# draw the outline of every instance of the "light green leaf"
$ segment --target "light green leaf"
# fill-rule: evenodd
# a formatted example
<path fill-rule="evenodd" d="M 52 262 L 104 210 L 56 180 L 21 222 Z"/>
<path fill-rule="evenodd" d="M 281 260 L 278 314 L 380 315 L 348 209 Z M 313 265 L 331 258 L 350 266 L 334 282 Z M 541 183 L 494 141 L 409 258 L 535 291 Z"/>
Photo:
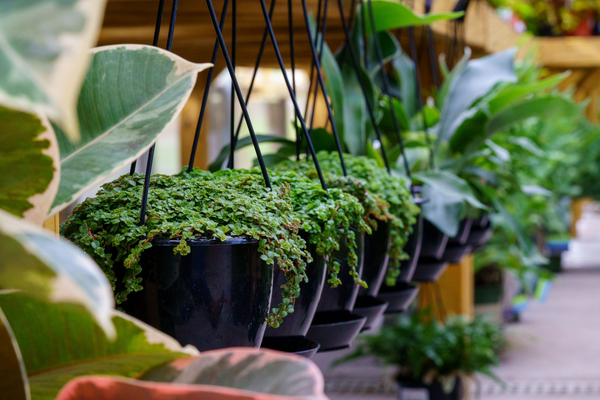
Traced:
<path fill-rule="evenodd" d="M 333 112 L 333 117 L 338 133 L 341 144 L 344 143 L 345 126 L 344 109 L 345 111 L 344 89 L 344 85 L 341 72 L 336 60 L 326 43 L 324 46 L 321 65 L 325 75 L 325 87 L 330 98 L 331 105 Z"/>
<path fill-rule="evenodd" d="M 194 348 L 183 348 L 172 338 L 124 314 L 113 311 L 112 322 L 116 329 L 117 335 L 116 340 L 109 340 L 83 307 L 69 304 L 51 304 L 29 297 L 23 293 L 13 293 L 0 296 L 0 306 L 10 323 L 22 354 L 29 380 L 32 400 L 53 400 L 61 388 L 70 380 L 79 376 L 97 374 L 130 377 L 134 377 L 154 367 L 174 359 L 197 353 Z"/>
<path fill-rule="evenodd" d="M 458 73 L 451 82 L 444 100 L 444 104 L 441 110 L 438 135 L 435 147 L 436 151 L 442 141 L 449 141 L 457 129 L 467 117 L 472 117 L 466 111 L 472 106 L 475 101 L 490 92 L 499 82 L 515 82 L 517 78 L 514 68 L 514 58 L 517 48 L 512 48 L 507 50 L 478 59 L 468 61 L 463 70 Z"/>
<path fill-rule="evenodd" d="M 445 98 L 448 92 L 450 85 L 454 80 L 457 74 L 461 72 L 464 68 L 469 60 L 471 56 L 471 50 L 469 47 L 465 47 L 463 56 L 450 72 L 448 69 L 445 58 L 445 54 L 440 54 L 439 59 L 439 64 L 444 76 L 443 82 L 437 94 L 437 108 L 442 109 L 445 102 Z"/>
<path fill-rule="evenodd" d="M 62 210 L 86 191 L 136 159 L 154 143 L 167 124 L 177 116 L 187 101 L 195 84 L 198 72 L 208 68 L 211 64 L 193 64 L 171 53 L 151 46 L 135 45 L 119 45 L 98 48 L 93 51 L 93 58 L 79 97 L 78 112 L 81 129 L 81 143 L 71 144 L 61 132 L 57 130 L 61 155 L 61 180 L 51 214 Z"/>
<path fill-rule="evenodd" d="M 0 364 L 0 388 L 3 398 L 14 400 L 30 400 L 29 384 L 20 350 L 11 327 L 1 309 L 0 310 L 0 360 L 3 360 Z"/>
<path fill-rule="evenodd" d="M 415 14 L 413 10 L 399 1 L 379 0 L 372 0 L 371 3 L 377 31 L 384 31 L 411 26 L 428 25 L 436 21 L 456 19 L 464 15 L 464 12 L 439 13 L 422 15 Z M 357 14 L 357 20 L 360 21 L 363 8 L 366 11 L 365 16 L 366 30 L 371 33 L 371 20 L 369 8 L 365 1 L 362 7 L 358 7 Z"/>
<path fill-rule="evenodd" d="M 79 139 L 79 131 L 76 110 L 77 98 L 89 61 L 88 49 L 95 44 L 104 12 L 105 0 L 8 0 L 0 3 L 0 102 L 10 107 L 29 112 L 39 110 L 60 123 L 71 140 Z"/>
<path fill-rule="evenodd" d="M 527 100 L 507 106 L 491 117 L 487 124 L 487 136 L 500 131 L 516 123 L 532 117 L 545 118 L 567 116 L 574 115 L 580 112 L 581 106 L 568 99 L 560 96 L 550 95 Z"/>
<path fill-rule="evenodd" d="M 536 80 L 529 83 L 511 86 L 504 89 L 489 101 L 489 109 L 491 114 L 494 114 L 504 107 L 505 107 L 514 103 L 519 99 L 525 96 L 534 94 L 549 89 L 554 88 L 563 80 L 570 75 L 570 71 L 567 71 L 561 74 L 557 74 L 542 80 Z"/>
<path fill-rule="evenodd" d="M 351 66 L 347 64 L 343 64 L 341 69 L 344 85 L 344 138 L 349 153 L 355 155 L 366 155 L 366 144 L 367 140 L 366 135 L 367 113 L 365 99 L 360 87 L 359 82 L 354 71 Z"/>
<path fill-rule="evenodd" d="M 42 228 L 35 226 L 0 210 L 0 283 L 0 290 L 18 290 L 27 295 L 46 302 L 79 304 L 86 308 L 104 330 L 110 335 L 114 334 L 114 328 L 110 321 L 111 311 L 115 305 L 109 282 L 104 274 L 88 255 L 74 245 L 63 239 L 58 238 Z"/>
<path fill-rule="evenodd" d="M 400 82 L 400 96 L 404 107 L 409 118 L 409 119 L 413 117 L 417 114 L 416 93 L 415 78 L 415 66 L 413 61 L 408 56 L 402 53 L 392 61 L 391 64 Z"/>
<path fill-rule="evenodd" d="M 60 174 L 59 149 L 54 132 L 47 118 L 42 114 L 30 114 L 6 108 L 0 106 L 0 208 L 13 214 L 35 223 L 41 225 L 46 218 L 58 189 Z"/>
<path fill-rule="evenodd" d="M 446 197 L 459 199 L 468 203 L 477 208 L 485 209 L 488 208 L 476 198 L 468 182 L 467 182 L 449 171 L 437 170 L 432 171 L 418 172 L 413 174 L 413 177 L 443 193 Z"/>
<path fill-rule="evenodd" d="M 505 162 L 510 160 L 510 152 L 503 147 L 493 142 L 493 141 L 489 139 L 485 141 L 485 142 L 490 149 L 495 153 L 499 160 Z"/>

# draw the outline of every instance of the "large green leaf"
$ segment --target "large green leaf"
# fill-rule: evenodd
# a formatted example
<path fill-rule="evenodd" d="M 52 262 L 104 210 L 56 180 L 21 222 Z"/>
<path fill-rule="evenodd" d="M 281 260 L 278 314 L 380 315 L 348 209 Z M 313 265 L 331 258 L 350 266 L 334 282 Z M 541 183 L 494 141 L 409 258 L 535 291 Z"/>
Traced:
<path fill-rule="evenodd" d="M 177 116 L 188 99 L 195 84 L 198 72 L 208 68 L 211 64 L 193 64 L 171 53 L 151 46 L 135 45 L 118 45 L 98 48 L 93 51 L 93 58 L 82 88 L 77 107 L 81 131 L 81 142 L 77 144 L 70 143 L 61 132 L 57 130 L 61 155 L 61 181 L 52 212 L 60 211 L 91 187 L 109 177 L 124 166 L 136 159 L 154 143 L 167 124 Z"/>
<path fill-rule="evenodd" d="M 355 155 L 362 155 L 366 154 L 366 133 L 367 113 L 365 99 L 358 80 L 352 67 L 347 64 L 343 64 L 341 69 L 344 85 L 344 138 L 349 153 Z"/>
<path fill-rule="evenodd" d="M 1 309 L 0 310 L 0 360 L 3 360 L 0 364 L 0 391 L 4 398 L 15 400 L 30 400 L 29 384 L 20 350 L 11 327 Z"/>
<path fill-rule="evenodd" d="M 464 12 L 437 13 L 433 14 L 419 15 L 414 12 L 411 8 L 398 1 L 382 0 L 372 0 L 371 3 L 377 31 L 384 31 L 412 26 L 427 25 L 437 21 L 455 19 L 464 15 Z M 371 33 L 371 20 L 369 7 L 365 1 L 362 7 L 358 7 L 357 14 L 357 20 L 360 20 L 363 9 L 366 11 L 365 16 L 366 30 Z"/>
<path fill-rule="evenodd" d="M 448 71 L 448 67 L 446 63 L 445 55 L 441 54 L 439 57 L 439 64 L 442 71 L 444 75 L 444 79 L 442 84 L 440 88 L 437 93 L 436 99 L 436 103 L 438 108 L 443 108 L 445 102 L 445 98 L 449 90 L 450 86 L 457 74 L 461 72 L 464 68 L 469 60 L 471 56 L 471 50 L 469 47 L 465 47 L 463 56 L 450 72 Z"/>
<path fill-rule="evenodd" d="M 472 116 L 467 112 L 476 100 L 487 94 L 500 82 L 515 82 L 517 78 L 514 68 L 514 58 L 517 48 L 512 48 L 507 50 L 478 59 L 467 62 L 464 68 L 457 74 L 449 85 L 441 111 L 438 132 L 438 138 L 435 146 L 436 150 L 442 141 L 449 141 L 456 130 L 465 119 Z"/>
<path fill-rule="evenodd" d="M 111 311 L 114 306 L 113 295 L 108 280 L 98 266 L 92 261 L 90 257 L 78 248 L 64 239 L 60 239 L 43 229 L 0 211 L 0 282 L 0 290 L 18 290 L 27 295 L 43 301 L 80 304 L 86 308 L 104 330 L 111 335 L 115 332 L 110 321 Z"/>
<path fill-rule="evenodd" d="M 344 89 L 344 85 L 341 71 L 334 56 L 326 43 L 323 50 L 321 66 L 325 75 L 325 88 L 330 99 L 330 103 L 333 111 L 333 117 L 341 142 L 344 143 L 345 128 L 344 109 L 345 111 Z"/>
<path fill-rule="evenodd" d="M 417 114 L 416 92 L 415 79 L 415 64 L 408 56 L 402 53 L 391 62 L 392 67 L 394 70 L 399 81 L 399 91 L 401 100 L 409 119 L 413 117 Z"/>
<path fill-rule="evenodd" d="M 60 389 L 70 380 L 79 376 L 97 374 L 130 377 L 134 377 L 154 367 L 177 358 L 198 353 L 194 348 L 184 349 L 172 338 L 124 314 L 114 311 L 112 319 L 117 335 L 116 340 L 109 340 L 83 307 L 70 304 L 52 304 L 32 298 L 23 293 L 13 293 L 0 296 L 0 307 L 4 312 L 12 328 L 22 354 L 31 389 L 32 400 L 54 400 Z"/>
<path fill-rule="evenodd" d="M 247 348 L 235 348 L 203 352 L 199 357 L 179 360 L 151 371 L 142 377 L 143 381 L 128 379 L 118 379 L 106 377 L 90 377 L 80 378 L 72 382 L 61 391 L 57 400 L 94 400 L 99 398 L 109 400 L 149 399 L 162 400 L 282 400 L 290 399 L 323 400 L 327 399 L 323 392 L 324 386 L 323 378 L 318 368 L 310 361 L 304 358 L 273 351 Z"/>
<path fill-rule="evenodd" d="M 0 208 L 20 217 L 24 218 L 41 225 L 46 218 L 58 188 L 60 173 L 59 153 L 58 144 L 52 128 L 49 122 L 43 114 L 30 114 L 6 108 L 0 106 Z"/>
<path fill-rule="evenodd" d="M 507 106 L 492 116 L 488 122 L 486 131 L 488 136 L 500 131 L 516 123 L 532 117 L 543 118 L 567 117 L 572 115 L 576 115 L 581 112 L 581 106 L 568 99 L 561 96 L 551 95 L 527 100 Z"/>
<path fill-rule="evenodd" d="M 0 3 L 0 103 L 26 111 L 40 110 L 54 120 L 59 121 L 71 139 L 79 139 L 76 105 L 80 87 L 89 61 L 88 51 L 95 43 L 100 28 L 106 0 L 5 0 Z"/>
<path fill-rule="evenodd" d="M 460 199 L 477 208 L 485 209 L 488 208 L 476 198 L 468 182 L 450 172 L 441 170 L 431 170 L 433 171 L 417 172 L 413 174 L 414 179 L 417 179 L 426 184 L 437 189 L 447 197 Z"/>
<path fill-rule="evenodd" d="M 209 171 L 214 172 L 222 169 L 223 165 L 225 161 L 228 157 L 230 152 L 230 144 L 223 146 L 220 152 L 215 160 L 211 163 L 209 167 Z M 258 143 L 279 143 L 295 147 L 295 142 L 288 139 L 280 136 L 270 135 L 263 135 L 257 134 L 256 137 Z M 247 136 L 237 141 L 235 148 L 236 148 L 236 151 L 249 146 L 253 145 L 251 137 Z"/>
<path fill-rule="evenodd" d="M 422 206 L 422 213 L 424 218 L 435 226 L 446 235 L 453 237 L 457 235 L 461 221 L 464 217 L 466 212 L 465 202 L 460 198 L 450 196 L 446 196 L 444 192 L 438 188 L 425 184 L 422 190 L 423 197 L 429 200 Z"/>

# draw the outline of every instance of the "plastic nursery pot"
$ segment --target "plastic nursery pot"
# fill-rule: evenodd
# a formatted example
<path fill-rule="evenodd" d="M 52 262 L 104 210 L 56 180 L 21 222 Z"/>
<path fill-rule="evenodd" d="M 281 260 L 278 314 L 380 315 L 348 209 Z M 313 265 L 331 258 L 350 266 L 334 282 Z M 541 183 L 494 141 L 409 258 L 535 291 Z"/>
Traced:
<path fill-rule="evenodd" d="M 424 220 L 423 223 L 423 235 L 421 247 L 420 257 L 428 258 L 441 259 L 448 242 L 449 237 L 434 226 L 431 222 Z"/>
<path fill-rule="evenodd" d="M 486 223 L 482 223 L 481 220 L 475 220 L 474 225 L 472 228 L 467 241 L 467 244 L 473 247 L 473 251 L 474 250 L 484 245 L 491 239 L 493 233 L 493 229 L 490 221 L 488 217 L 484 217 Z"/>
<path fill-rule="evenodd" d="M 412 280 L 414 282 L 433 282 L 437 280 L 445 270 L 448 266 L 449 262 L 443 260 L 439 260 L 434 258 L 425 258 L 421 257 L 418 262 L 413 275 Z"/>
<path fill-rule="evenodd" d="M 307 249 L 313 257 L 313 262 L 307 264 L 306 271 L 308 281 L 301 284 L 300 288 L 301 292 L 294 305 L 294 312 L 286 316 L 278 328 L 267 328 L 265 335 L 266 337 L 275 336 L 305 336 L 309 328 L 317 308 L 325 282 L 326 274 L 326 263 L 324 257 L 316 253 L 316 245 L 309 243 L 309 235 L 302 230 L 300 234 L 307 244 Z M 285 274 L 278 268 L 274 268 L 273 289 L 271 304 L 275 305 L 280 303 L 282 299 L 281 291 L 277 289 L 286 283 Z"/>
<path fill-rule="evenodd" d="M 354 311 L 352 311 L 356 314 L 361 315 L 367 318 L 365 323 L 361 331 L 369 330 L 373 325 L 384 313 L 389 305 L 388 301 L 383 300 L 370 296 L 365 296 L 359 295 L 355 304 Z"/>
<path fill-rule="evenodd" d="M 457 234 L 453 237 L 449 238 L 448 245 L 464 245 L 466 244 L 471 230 L 473 225 L 473 219 L 469 218 L 464 218 L 461 222 Z"/>
<path fill-rule="evenodd" d="M 234 237 L 222 242 L 216 239 L 199 238 L 188 241 L 191 251 L 187 256 L 175 255 L 173 251 L 180 240 L 157 239 L 152 242 L 152 247 L 142 253 L 140 262 L 143 291 L 130 293 L 128 299 L 121 305 L 125 312 L 174 337 L 183 345 L 191 344 L 201 351 L 231 347 L 259 347 L 266 328 L 266 319 L 269 309 L 272 289 L 273 267 L 261 260 L 257 240 L 243 237 Z"/>
<path fill-rule="evenodd" d="M 384 285 L 380 291 L 377 298 L 381 301 L 387 301 L 389 304 L 384 314 L 394 314 L 401 313 L 407 310 L 407 309 L 417 296 L 419 289 L 417 285 L 405 282 L 397 282 L 395 286 L 389 287 Z"/>
<path fill-rule="evenodd" d="M 317 310 L 318 312 L 327 311 L 336 311 L 343 310 L 352 311 L 359 291 L 360 286 L 354 283 L 353 277 L 348 273 L 350 269 L 347 259 L 349 250 L 345 243 L 340 243 L 340 249 L 332 255 L 340 264 L 340 271 L 338 275 L 342 284 L 335 288 L 331 288 L 329 284 L 325 283 Z M 359 275 L 362 274 L 364 257 L 364 233 L 360 233 L 355 230 L 357 248 L 356 253 L 358 259 L 356 269 Z"/>
<path fill-rule="evenodd" d="M 453 264 L 459 263 L 464 256 L 472 252 L 473 248 L 469 245 L 459 245 L 450 244 L 446 248 L 442 257 L 442 260 L 451 263 L 455 263 Z"/>
<path fill-rule="evenodd" d="M 399 400 L 410 400 L 414 399 L 433 400 L 461 400 L 463 399 L 461 380 L 457 377 L 454 387 L 451 392 L 448 393 L 444 392 L 441 382 L 435 381 L 430 384 L 425 384 L 421 382 L 413 381 L 408 381 L 398 380 L 399 390 L 398 392 Z"/>
<path fill-rule="evenodd" d="M 359 295 L 375 297 L 379 291 L 386 274 L 389 258 L 389 250 L 391 245 L 390 232 L 390 222 L 378 222 L 378 229 L 371 234 L 365 235 L 364 244 L 364 263 L 361 278 L 367 283 L 368 287 L 359 289 Z"/>
<path fill-rule="evenodd" d="M 401 262 L 399 278 L 397 278 L 397 282 L 410 282 L 414 273 L 421 251 L 423 235 L 423 225 L 424 221 L 421 212 L 417 217 L 417 221 L 413 227 L 413 231 L 409 236 L 406 244 L 404 250 L 409 257 Z M 420 207 L 421 207 L 425 199 L 417 198 L 412 200 Z"/>
<path fill-rule="evenodd" d="M 261 346 L 263 348 L 299 355 L 311 359 L 316 354 L 320 347 L 320 344 L 303 336 L 274 336 L 270 337 L 264 337 Z"/>
<path fill-rule="evenodd" d="M 317 312 L 313 320 L 313 322 L 307 334 L 307 338 L 318 342 L 321 346 L 318 352 L 324 352 L 344 349 L 349 347 L 352 342 L 360 332 L 366 321 L 367 317 L 351 313 L 346 310 L 339 310 L 337 311 L 331 311 Z"/>

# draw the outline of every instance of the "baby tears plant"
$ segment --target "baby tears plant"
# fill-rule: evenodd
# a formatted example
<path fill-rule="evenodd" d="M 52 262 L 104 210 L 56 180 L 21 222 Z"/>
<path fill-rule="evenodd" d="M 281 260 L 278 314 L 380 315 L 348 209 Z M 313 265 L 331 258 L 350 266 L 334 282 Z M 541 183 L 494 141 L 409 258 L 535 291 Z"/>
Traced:
<path fill-rule="evenodd" d="M 389 221 L 391 225 L 390 234 L 391 238 L 390 259 L 386 281 L 386 285 L 393 286 L 400 272 L 400 262 L 408 256 L 403 250 L 420 209 L 412 202 L 410 192 L 405 178 L 389 174 L 385 169 L 378 166 L 376 160 L 361 156 L 344 155 L 348 176 L 344 179 L 338 153 L 321 151 L 317 155 L 322 171 L 326 174 L 328 186 L 340 188 L 357 197 L 370 212 L 364 215 L 376 227 L 375 220 Z M 316 171 L 310 164 L 287 161 L 278 165 L 276 169 L 291 169 L 300 170 L 312 178 L 316 178 Z M 349 180 L 355 181 L 349 185 Z"/>
<path fill-rule="evenodd" d="M 333 256 L 336 251 L 340 249 L 340 244 L 345 243 L 349 250 L 348 257 L 349 273 L 353 278 L 355 283 L 366 287 L 366 283 L 361 280 L 356 268 L 358 263 L 356 239 L 354 229 L 359 232 L 371 232 L 370 228 L 362 217 L 364 210 L 357 198 L 339 189 L 330 189 L 325 193 L 320 184 L 300 174 L 288 171 L 275 172 L 271 171 L 269 175 L 274 184 L 288 186 L 293 206 L 293 215 L 299 222 L 299 228 L 308 233 L 310 242 L 316 245 L 316 253 L 326 259 L 330 278 L 328 282 L 333 288 L 342 284 L 339 278 L 340 264 Z M 211 174 L 207 172 L 195 169 L 190 175 L 201 176 L 205 179 L 237 180 L 240 175 L 245 175 L 249 171 L 241 170 L 224 170 Z M 249 172 L 258 175 L 261 171 L 255 168 Z M 251 184 L 263 184 L 254 180 Z"/>
<path fill-rule="evenodd" d="M 305 242 L 298 234 L 300 222 L 293 212 L 293 207 L 288 184 L 273 185 L 273 190 L 267 189 L 260 175 L 241 172 L 224 180 L 204 178 L 204 174 L 193 175 L 183 174 L 174 176 L 156 175 L 151 176 L 145 225 L 138 225 L 144 179 L 142 174 L 126 175 L 104 185 L 94 198 L 88 199 L 74 209 L 74 213 L 61 225 L 61 234 L 77 244 L 99 264 L 109 279 L 112 286 L 117 304 L 123 303 L 130 292 L 142 290 L 140 258 L 144 250 L 150 248 L 154 238 L 179 238 L 180 242 L 173 252 L 183 256 L 191 252 L 187 240 L 197 237 L 215 238 L 223 241 L 230 237 L 246 236 L 259 240 L 259 251 L 263 260 L 269 264 L 276 263 L 285 274 L 287 282 L 282 288 L 283 300 L 266 318 L 270 326 L 278 327 L 283 317 L 292 312 L 295 299 L 300 295 L 300 283 L 306 279 L 305 271 L 306 263 L 312 261 L 310 254 L 305 250 Z"/>

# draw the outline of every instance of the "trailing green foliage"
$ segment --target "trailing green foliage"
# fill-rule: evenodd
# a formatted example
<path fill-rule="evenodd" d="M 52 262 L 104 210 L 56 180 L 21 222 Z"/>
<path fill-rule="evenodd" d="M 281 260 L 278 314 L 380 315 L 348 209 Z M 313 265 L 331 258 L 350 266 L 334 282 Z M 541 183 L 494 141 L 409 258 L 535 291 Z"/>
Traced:
<path fill-rule="evenodd" d="M 353 278 L 355 283 L 366 287 L 366 282 L 361 280 L 356 268 L 358 260 L 356 253 L 357 244 L 353 228 L 360 232 L 370 232 L 370 228 L 362 217 L 364 213 L 364 208 L 356 198 L 338 189 L 331 189 L 325 192 L 319 183 L 304 176 L 290 171 L 271 171 L 269 174 L 273 184 L 289 187 L 289 193 L 293 206 L 293 215 L 299 222 L 299 228 L 308 233 L 310 243 L 315 244 L 317 254 L 326 258 L 330 277 L 328 281 L 333 287 L 339 286 L 341 282 L 338 276 L 340 269 L 340 264 L 333 256 L 343 242 L 348 248 L 348 263 L 350 267 L 349 273 Z M 249 171 L 243 170 L 223 170 L 212 174 L 196 169 L 192 172 L 192 176 L 204 179 L 216 179 L 226 181 L 235 181 L 249 173 L 260 177 L 260 171 L 257 167 Z M 251 184 L 265 186 L 261 180 L 254 180 Z"/>
<path fill-rule="evenodd" d="M 347 168 L 348 178 L 340 177 L 343 175 L 338 153 L 318 152 L 317 157 L 322 170 L 326 176 L 328 185 L 332 187 L 338 187 L 358 197 L 363 203 L 365 210 L 364 218 L 374 223 L 378 220 L 389 221 L 391 225 L 390 234 L 391 238 L 390 259 L 386 284 L 393 286 L 399 273 L 400 262 L 407 257 L 403 250 L 405 244 L 415 222 L 419 209 L 412 201 L 407 182 L 403 177 L 388 174 L 384 168 L 379 167 L 376 161 L 363 156 L 344 155 L 344 160 Z M 317 176 L 315 168 L 309 163 L 303 163 L 287 161 L 277 166 L 275 170 L 300 170 L 315 180 Z M 355 182 L 351 185 L 351 180 Z"/>
<path fill-rule="evenodd" d="M 175 176 L 155 175 L 151 176 L 145 225 L 138 226 L 144 176 L 139 174 L 123 176 L 112 182 L 105 184 L 94 198 L 88 199 L 77 207 L 72 214 L 61 226 L 61 234 L 75 243 L 95 259 L 107 275 L 114 291 L 117 304 L 124 302 L 130 292 L 142 290 L 139 260 L 143 251 L 151 247 L 153 238 L 164 237 L 181 239 L 180 243 L 174 250 L 175 254 L 187 255 L 190 250 L 187 240 L 197 237 L 213 237 L 223 241 L 232 236 L 246 236 L 259 240 L 259 251 L 263 260 L 269 264 L 277 263 L 286 276 L 287 282 L 283 289 L 283 302 L 273 309 L 267 320 L 271 326 L 278 326 L 284 316 L 293 311 L 293 303 L 300 293 L 300 283 L 306 279 L 305 270 L 306 263 L 312 261 L 305 249 L 305 241 L 298 235 L 299 221 L 292 213 L 292 205 L 288 186 L 283 184 L 270 190 L 265 187 L 261 177 L 257 174 L 239 173 L 226 180 L 205 180 L 205 173 L 196 177 L 183 174 Z M 122 281 L 117 281 L 117 275 L 123 275 Z"/>
<path fill-rule="evenodd" d="M 490 367 L 499 363 L 496 352 L 503 345 L 503 335 L 498 325 L 488 322 L 481 316 L 476 317 L 470 322 L 463 316 L 449 317 L 444 325 L 436 321 L 431 314 L 430 308 L 409 316 L 402 316 L 394 326 L 384 327 L 377 335 L 365 337 L 365 342 L 359 345 L 353 353 L 337 361 L 337 364 L 368 356 L 374 356 L 383 360 L 385 364 L 399 366 L 397 379 L 411 380 L 422 382 L 435 380 L 444 383 L 452 383 L 458 376 L 479 373 L 494 377 Z"/>

